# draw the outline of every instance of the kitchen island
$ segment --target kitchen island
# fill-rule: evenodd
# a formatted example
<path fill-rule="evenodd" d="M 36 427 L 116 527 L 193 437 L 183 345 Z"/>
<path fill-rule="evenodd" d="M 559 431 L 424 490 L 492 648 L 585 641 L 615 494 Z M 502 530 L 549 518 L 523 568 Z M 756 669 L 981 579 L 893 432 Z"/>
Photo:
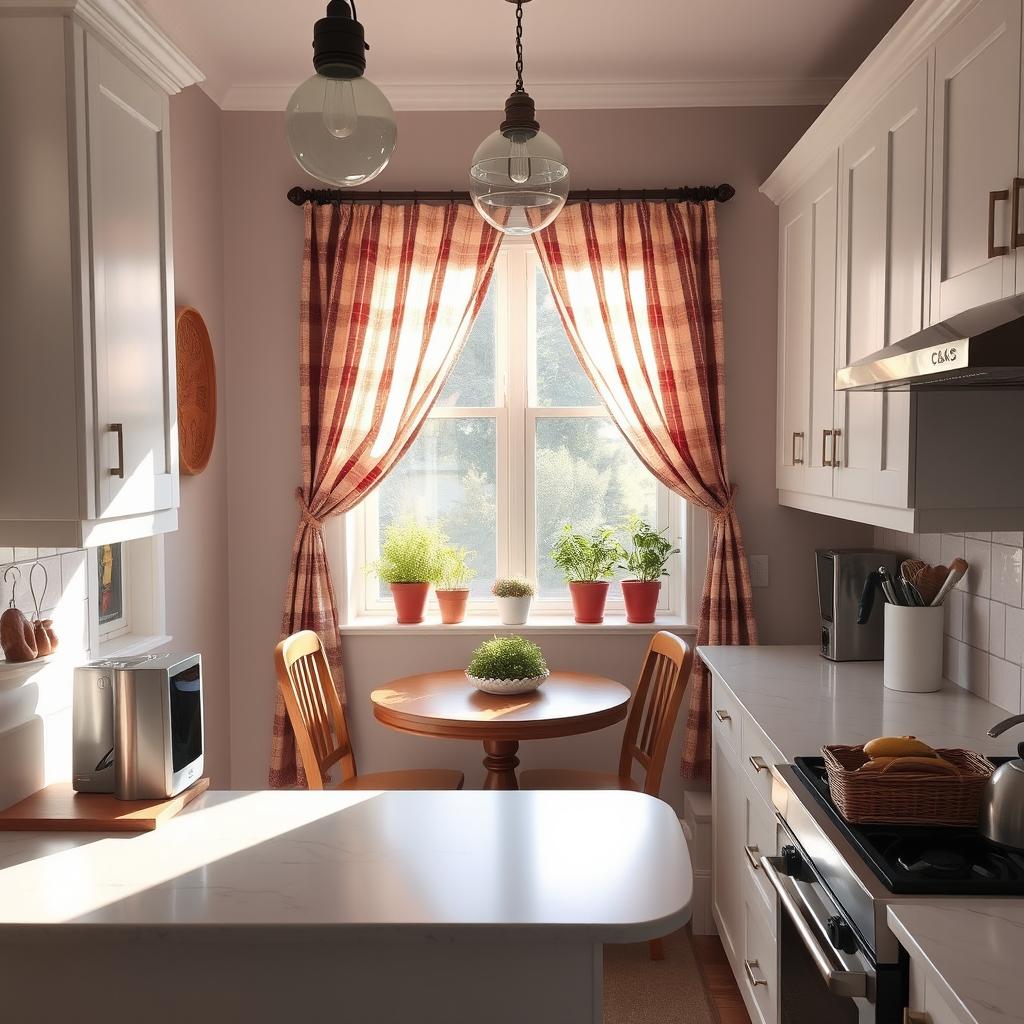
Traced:
<path fill-rule="evenodd" d="M 326 1017 L 368 1024 L 487 1022 L 592 1023 L 601 1019 L 601 944 L 643 941 L 672 932 L 688 921 L 692 882 L 688 854 L 677 819 L 667 804 L 636 793 L 330 792 L 207 792 L 177 818 L 148 834 L 133 836 L 12 832 L 0 834 L 0 959 L 6 1011 L 15 1019 L 91 1022 L 213 1020 L 257 1022 Z"/>

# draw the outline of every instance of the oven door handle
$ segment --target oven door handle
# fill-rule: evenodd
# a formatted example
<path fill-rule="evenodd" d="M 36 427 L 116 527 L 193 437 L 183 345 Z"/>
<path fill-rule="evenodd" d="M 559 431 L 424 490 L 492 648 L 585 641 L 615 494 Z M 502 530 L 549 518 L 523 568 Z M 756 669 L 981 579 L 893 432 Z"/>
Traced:
<path fill-rule="evenodd" d="M 855 998 L 868 996 L 869 976 L 863 972 L 853 972 L 837 969 L 803 914 L 798 903 L 799 897 L 791 890 L 791 884 L 778 870 L 783 861 L 778 857 L 762 857 L 760 862 L 766 876 L 776 892 L 784 910 L 792 922 L 830 992 L 838 996 Z"/>

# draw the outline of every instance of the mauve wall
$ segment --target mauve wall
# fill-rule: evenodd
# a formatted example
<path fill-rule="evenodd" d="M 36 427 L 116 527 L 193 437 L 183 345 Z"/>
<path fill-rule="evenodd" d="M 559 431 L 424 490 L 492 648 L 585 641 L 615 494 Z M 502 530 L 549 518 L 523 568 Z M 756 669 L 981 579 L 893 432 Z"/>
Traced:
<path fill-rule="evenodd" d="M 731 476 L 740 486 L 738 507 L 749 553 L 770 555 L 771 586 L 754 592 L 762 639 L 770 643 L 816 642 L 817 620 L 812 551 L 818 546 L 870 543 L 871 529 L 779 507 L 775 489 L 774 447 L 777 310 L 777 210 L 757 189 L 815 116 L 815 108 L 721 108 L 668 110 L 543 112 L 544 125 L 563 145 L 577 188 L 642 187 L 731 181 L 738 193 L 719 213 L 727 350 L 727 412 Z M 299 481 L 297 326 L 302 227 L 302 213 L 284 199 L 289 186 L 304 181 L 285 144 L 281 113 L 225 112 L 222 116 L 228 384 L 227 402 L 232 785 L 241 788 L 265 785 L 273 694 L 271 651 L 279 633 L 282 602 L 297 514 L 293 490 Z M 466 643 L 452 639 L 350 637 L 345 644 L 354 739 L 364 769 L 450 763 L 472 772 L 469 784 L 478 783 L 480 753 L 476 744 L 450 744 L 390 734 L 368 714 L 366 696 L 377 683 L 405 672 L 457 664 Z M 496 114 L 467 112 L 400 114 L 400 142 L 391 165 L 374 184 L 382 188 L 462 189 L 473 148 L 496 124 Z M 571 668 L 603 667 L 631 682 L 643 644 L 641 638 L 587 636 L 585 643 L 570 637 L 553 641 L 553 659 Z M 586 742 L 576 740 L 557 749 L 583 763 L 612 768 L 620 731 L 609 729 Z M 556 753 L 524 750 L 524 763 L 551 762 Z"/>
<path fill-rule="evenodd" d="M 206 770 L 215 785 L 225 789 L 230 785 L 229 724 L 227 531 L 227 462 L 224 397 L 226 381 L 221 163 L 221 112 L 204 93 L 194 86 L 171 98 L 172 223 L 176 305 L 192 305 L 202 313 L 210 332 L 217 367 L 219 396 L 217 438 L 208 468 L 198 476 L 182 475 L 178 531 L 165 535 L 167 629 L 175 651 L 199 650 L 203 655 L 206 723 Z"/>

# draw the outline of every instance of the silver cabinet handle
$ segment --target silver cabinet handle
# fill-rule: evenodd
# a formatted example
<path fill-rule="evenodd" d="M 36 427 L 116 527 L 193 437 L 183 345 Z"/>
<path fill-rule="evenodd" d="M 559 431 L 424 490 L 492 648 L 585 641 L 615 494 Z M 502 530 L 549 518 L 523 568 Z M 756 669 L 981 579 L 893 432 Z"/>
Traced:
<path fill-rule="evenodd" d="M 791 460 L 793 465 L 804 465 L 803 449 L 805 436 L 803 432 L 793 432 L 791 444 Z M 796 452 L 796 443 L 798 438 L 800 439 L 801 456 L 797 459 Z"/>
<path fill-rule="evenodd" d="M 750 763 L 758 774 L 762 772 L 769 769 L 768 763 L 759 755 L 751 755 L 748 759 Z"/>
<path fill-rule="evenodd" d="M 759 848 L 755 845 L 744 845 L 743 849 L 747 859 L 753 869 L 758 871 L 761 867 L 761 860 Z"/>
<path fill-rule="evenodd" d="M 715 711 L 715 716 L 718 721 L 722 723 L 729 721 L 731 721 L 731 716 L 728 712 L 719 709 Z"/>
<path fill-rule="evenodd" d="M 759 961 L 755 960 L 744 960 L 744 968 L 751 985 L 755 987 L 768 985 L 768 980 L 764 975 L 760 968 Z"/>
<path fill-rule="evenodd" d="M 827 445 L 828 439 L 832 436 L 833 432 L 832 430 L 823 430 L 822 433 L 821 460 L 821 464 L 824 468 L 832 465 L 832 459 L 826 456 Z"/>
<path fill-rule="evenodd" d="M 116 435 L 117 441 L 117 451 L 118 459 L 117 466 L 110 470 L 110 475 L 124 480 L 124 450 L 123 427 L 122 423 L 114 423 L 109 426 L 110 431 Z"/>
<path fill-rule="evenodd" d="M 916 1011 L 906 1008 L 903 1015 L 903 1024 L 931 1024 L 931 1019 L 928 1013 Z"/>
<path fill-rule="evenodd" d="M 838 458 L 838 450 L 839 440 L 842 436 L 842 429 L 834 429 L 832 432 L 832 458 L 830 464 L 831 468 L 841 468 L 840 462 Z"/>
<path fill-rule="evenodd" d="M 996 190 L 988 193 L 987 255 L 989 259 L 1007 255 L 1009 251 L 1009 245 L 995 246 L 995 207 L 997 202 L 1005 201 L 1010 198 L 1010 190 Z M 1014 224 L 1010 230 L 1010 237 L 1012 241 L 1016 229 Z"/>
<path fill-rule="evenodd" d="M 763 857 L 761 864 L 767 878 L 776 892 L 781 906 L 798 934 L 830 991 L 837 995 L 845 997 L 865 997 L 868 992 L 868 975 L 863 972 L 854 972 L 838 969 L 833 964 L 829 955 L 822 946 L 797 903 L 797 898 L 790 889 L 790 883 L 779 874 L 778 867 L 782 863 L 779 857 Z"/>

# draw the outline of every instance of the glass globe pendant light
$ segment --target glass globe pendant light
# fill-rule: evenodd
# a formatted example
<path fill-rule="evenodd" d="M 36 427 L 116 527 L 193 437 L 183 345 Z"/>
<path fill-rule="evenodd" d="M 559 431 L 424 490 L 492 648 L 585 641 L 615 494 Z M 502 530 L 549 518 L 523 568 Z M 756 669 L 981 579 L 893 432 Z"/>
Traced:
<path fill-rule="evenodd" d="M 293 94 L 286 109 L 286 128 L 289 145 L 298 163 L 306 172 L 327 183 L 347 187 L 358 186 L 376 177 L 388 163 L 397 139 L 397 128 L 393 109 L 384 94 L 363 75 L 366 66 L 364 29 L 347 0 L 329 0 L 325 17 L 315 22 L 313 44 L 315 74 L 300 85 Z"/>
<path fill-rule="evenodd" d="M 504 233 L 512 235 L 526 235 L 534 233 L 553 221 L 565 204 L 569 191 L 569 174 L 561 149 L 555 140 L 541 130 L 536 118 L 534 101 L 524 89 L 522 43 L 522 4 L 529 0 L 508 0 L 516 4 L 516 87 L 505 103 L 505 118 L 498 130 L 487 137 L 476 150 L 470 172 L 470 192 L 475 207 L 482 217 Z"/>

